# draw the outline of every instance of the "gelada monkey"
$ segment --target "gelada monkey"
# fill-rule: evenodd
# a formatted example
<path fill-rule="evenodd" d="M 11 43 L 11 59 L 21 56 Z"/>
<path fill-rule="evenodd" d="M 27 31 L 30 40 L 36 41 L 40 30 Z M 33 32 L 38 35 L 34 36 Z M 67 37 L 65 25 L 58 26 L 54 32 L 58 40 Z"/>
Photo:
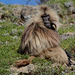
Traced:
<path fill-rule="evenodd" d="M 52 9 L 46 6 L 40 6 L 38 9 L 38 13 L 39 14 L 35 15 L 34 16 L 29 22 L 29 23 L 25 29 L 23 34 L 22 35 L 21 43 L 19 48 L 18 53 L 23 54 L 28 54 L 32 56 L 37 56 L 42 58 L 46 58 L 50 60 L 55 61 L 55 62 L 64 64 L 65 62 L 67 65 L 71 65 L 72 64 L 71 59 L 70 61 L 71 55 L 69 53 L 64 51 L 60 46 L 60 40 L 59 35 L 57 31 L 60 26 L 59 19 L 59 18 L 56 12 Z"/>

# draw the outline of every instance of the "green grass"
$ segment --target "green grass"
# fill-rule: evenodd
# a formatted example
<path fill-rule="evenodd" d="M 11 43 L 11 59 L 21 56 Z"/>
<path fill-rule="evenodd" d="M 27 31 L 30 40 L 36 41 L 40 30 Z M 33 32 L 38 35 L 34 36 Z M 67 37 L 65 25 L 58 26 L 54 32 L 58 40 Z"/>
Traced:
<path fill-rule="evenodd" d="M 70 15 L 72 12 L 67 9 L 69 8 L 65 7 L 65 3 L 69 2 L 73 2 L 73 5 L 75 5 L 75 0 L 50 0 L 45 4 L 51 6 L 52 7 L 54 5 L 59 4 L 57 5 L 59 6 L 55 7 L 55 10 L 61 10 L 59 11 L 58 12 L 59 16 L 61 13 L 62 17 L 64 15 Z M 57 7 L 58 7 L 60 8 L 58 9 Z"/>
<path fill-rule="evenodd" d="M 30 56 L 28 55 L 21 55 L 17 53 L 17 51 L 19 47 L 21 38 L 22 32 L 20 32 L 21 30 L 24 31 L 25 27 L 26 26 L 18 26 L 11 22 L 2 22 L 4 23 L 0 23 L 0 26 L 1 24 L 2 28 L 0 28 L 0 75 L 9 75 L 10 73 L 10 71 L 8 70 L 10 67 L 16 60 L 21 59 L 26 59 Z M 38 65 L 40 66 L 37 68 L 41 68 L 39 69 L 34 73 L 36 73 L 40 71 L 44 72 L 43 71 L 47 69 L 42 67 L 47 67 L 52 65 L 53 62 L 45 59 L 36 58 L 33 60 L 33 64 Z M 74 49 L 75 47 L 75 38 L 69 38 L 69 39 L 62 41 L 61 42 L 61 47 L 69 52 L 73 53 L 71 54 L 74 55 L 75 55 L 74 51 L 71 49 Z M 62 26 L 59 30 L 59 34 L 61 34 L 69 32 L 74 32 L 75 34 L 75 26 L 73 25 L 74 26 L 70 26 L 63 28 Z M 53 68 L 53 71 L 55 74 L 60 74 L 61 75 L 61 71 L 64 71 L 62 66 L 59 67 L 62 69 L 57 68 L 59 69 L 55 68 Z M 11 33 L 12 29 L 16 29 L 17 31 L 17 33 L 12 35 Z M 47 70 L 47 73 L 49 73 L 49 70 L 52 70 L 52 68 L 51 68 Z M 16 36 L 18 37 L 13 39 L 14 36 Z M 8 35 L 5 35 L 5 33 L 8 33 Z M 6 45 L 6 40 L 8 42 Z M 39 73 L 40 74 L 41 74 L 41 72 Z M 43 74 L 44 74 L 46 73 L 42 73 Z"/>
<path fill-rule="evenodd" d="M 71 32 L 75 33 L 75 25 L 70 26 L 69 24 L 68 26 L 66 26 L 62 27 L 58 30 L 60 35 L 64 33 L 68 33 Z"/>
<path fill-rule="evenodd" d="M 61 41 L 61 47 L 65 50 L 69 52 L 71 54 L 75 56 L 75 37 L 71 38 L 69 38 L 63 41 Z M 74 57 L 74 59 L 75 59 L 75 58 Z"/>
<path fill-rule="evenodd" d="M 52 4 L 55 3 L 53 4 L 58 3 L 64 4 L 65 2 L 69 2 L 69 1 L 74 3 L 72 4 L 75 4 L 75 0 L 51 0 L 47 3 L 50 3 L 51 1 Z"/>
<path fill-rule="evenodd" d="M 20 54 L 17 53 L 17 50 L 18 50 L 20 44 L 20 38 L 22 34 L 22 32 L 21 33 L 20 32 L 17 32 L 17 35 L 11 35 L 11 31 L 12 29 L 17 29 L 17 30 L 24 30 L 25 26 L 18 26 L 13 23 L 10 22 L 3 22 L 3 23 L 0 23 L 1 26 L 2 26 L 2 28 L 0 28 L 0 75 L 6 75 L 6 71 L 7 71 L 7 73 L 8 73 L 8 70 L 5 70 L 8 69 L 10 67 L 10 65 L 12 65 L 14 63 L 14 61 L 16 61 L 16 60 L 25 57 L 24 55 L 21 56 Z M 14 40 L 12 37 L 17 36 L 18 37 L 17 39 L 15 38 Z M 5 36 L 4 34 L 6 33 L 9 33 L 10 34 Z M 5 44 L 7 40 L 9 43 Z M 5 73 L 5 74 L 4 74 Z M 8 75 L 8 74 L 7 74 Z"/>
<path fill-rule="evenodd" d="M 12 10 L 9 9 L 14 8 L 17 6 L 7 5 L 6 6 L 1 4 L 0 5 L 1 8 L 2 6 L 4 11 L 0 11 L 3 13 L 6 13 L 5 16 L 9 15 L 11 19 L 7 18 L 9 19 L 6 18 L 6 20 L 9 20 L 1 23 L 0 24 L 1 27 L 2 25 L 2 28 L 0 27 L 0 75 L 10 75 L 10 73 L 9 69 L 12 64 L 17 60 L 22 59 L 26 59 L 30 56 L 28 55 L 21 55 L 17 53 L 17 51 L 19 47 L 21 40 L 22 32 L 24 31 L 25 27 L 26 26 L 15 25 L 14 23 L 10 22 L 8 22 L 12 20 L 13 22 L 17 21 L 17 18 L 12 15 L 11 14 Z M 41 59 L 37 57 L 38 58 L 36 58 L 32 61 L 33 63 L 34 64 L 38 66 L 38 68 L 37 68 L 35 73 L 32 74 L 39 75 L 50 75 L 48 74 L 53 75 L 53 74 L 56 75 L 74 75 L 75 73 L 72 71 L 67 69 L 68 68 L 63 68 L 63 66 L 61 65 L 58 67 L 54 66 L 56 67 L 54 67 L 51 65 L 55 62 L 51 61 L 50 61 L 46 59 Z M 71 38 L 69 38 L 65 40 L 61 41 L 61 47 L 65 50 L 69 52 L 73 55 L 75 56 L 75 37 Z M 64 5 L 65 2 L 71 1 L 71 2 L 73 1 L 74 6 L 75 4 L 75 0 L 51 0 L 47 3 L 49 4 L 53 4 L 60 3 L 62 4 L 60 5 L 62 10 L 62 13 L 59 13 L 63 15 L 61 16 L 63 16 L 70 13 L 69 12 L 67 13 L 67 8 Z M 60 35 L 63 35 L 61 34 L 71 32 L 75 33 L 75 25 L 65 25 L 67 26 L 63 26 L 58 30 L 60 31 L 58 31 Z M 66 23 L 64 24 L 69 23 L 74 20 L 75 20 L 75 18 L 63 18 L 63 21 L 64 19 Z M 12 29 L 16 29 L 18 31 L 13 33 L 15 34 L 12 34 Z M 13 37 L 17 36 L 17 38 L 15 38 Z M 65 14 L 65 11 L 66 13 L 67 14 Z M 67 70 L 67 72 L 65 71 Z M 75 61 L 75 58 L 74 59 Z"/>

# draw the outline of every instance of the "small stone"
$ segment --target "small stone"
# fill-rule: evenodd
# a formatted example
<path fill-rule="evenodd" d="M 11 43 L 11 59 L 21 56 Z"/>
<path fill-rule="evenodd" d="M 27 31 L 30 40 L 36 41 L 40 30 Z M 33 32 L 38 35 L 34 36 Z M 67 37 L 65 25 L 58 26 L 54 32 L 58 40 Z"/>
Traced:
<path fill-rule="evenodd" d="M 16 39 L 19 37 L 15 36 L 11 38 Z"/>
<path fill-rule="evenodd" d="M 75 7 L 69 7 L 68 10 L 73 13 L 75 14 Z"/>
<path fill-rule="evenodd" d="M 9 33 L 4 33 L 4 36 L 9 36 Z"/>
<path fill-rule="evenodd" d="M 16 67 L 11 67 L 10 70 L 13 74 L 14 72 L 17 73 L 19 73 L 17 75 L 20 73 L 26 73 L 27 74 L 33 71 L 33 70 L 37 67 L 32 64 L 29 64 L 29 65 L 18 68 Z M 15 74 L 14 73 L 14 75 L 15 75 Z"/>
<path fill-rule="evenodd" d="M 64 40 L 75 36 L 75 33 L 69 32 L 67 33 L 62 34 L 64 35 L 60 35 L 61 40 Z"/>
<path fill-rule="evenodd" d="M 18 73 L 22 73 L 20 72 L 24 73 L 28 73 L 32 71 L 33 69 L 34 71 L 35 66 L 32 64 L 27 65 L 29 66 L 22 67 L 18 69 L 17 70 Z"/>
<path fill-rule="evenodd" d="M 1 23 L 6 21 L 4 20 L 0 20 Z"/>
<path fill-rule="evenodd" d="M 13 75 L 18 75 L 18 73 L 12 73 L 14 74 L 10 74 Z"/>
<path fill-rule="evenodd" d="M 62 74 L 65 74 L 64 70 L 63 72 L 62 70 Z"/>
<path fill-rule="evenodd" d="M 17 69 L 16 67 L 12 67 L 11 66 L 10 71 L 14 72 L 18 70 Z"/>
<path fill-rule="evenodd" d="M 71 14 L 73 15 L 70 15 L 70 17 L 74 17 L 75 19 L 75 14 Z"/>
<path fill-rule="evenodd" d="M 4 44 L 2 41 L 1 44 Z"/>
<path fill-rule="evenodd" d="M 8 44 L 10 42 L 6 41 L 5 44 Z"/>
<path fill-rule="evenodd" d="M 2 28 L 1 24 L 0 27 L 1 28 Z"/>

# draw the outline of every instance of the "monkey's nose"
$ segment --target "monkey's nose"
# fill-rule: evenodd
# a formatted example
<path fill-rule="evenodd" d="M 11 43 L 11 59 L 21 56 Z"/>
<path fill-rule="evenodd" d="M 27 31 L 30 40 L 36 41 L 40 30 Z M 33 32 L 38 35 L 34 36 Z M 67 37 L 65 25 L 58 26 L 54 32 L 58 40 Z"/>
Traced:
<path fill-rule="evenodd" d="M 44 22 L 46 23 L 51 23 L 48 21 L 48 20 Z"/>
<path fill-rule="evenodd" d="M 44 24 L 49 25 L 50 25 L 50 22 L 48 21 L 44 21 Z"/>

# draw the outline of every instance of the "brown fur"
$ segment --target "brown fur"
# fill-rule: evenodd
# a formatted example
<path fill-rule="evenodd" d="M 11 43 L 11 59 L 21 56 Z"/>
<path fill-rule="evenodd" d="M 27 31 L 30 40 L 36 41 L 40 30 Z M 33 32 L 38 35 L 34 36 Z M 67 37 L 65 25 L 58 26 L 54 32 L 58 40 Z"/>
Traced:
<path fill-rule="evenodd" d="M 43 25 L 43 21 L 41 17 L 44 13 L 44 12 L 49 15 L 50 15 L 50 21 L 56 25 L 56 30 L 60 27 L 59 18 L 56 13 L 53 9 L 49 8 L 46 6 L 41 6 L 39 9 L 38 15 L 34 16 L 29 23 L 26 28 L 22 36 L 21 44 L 19 49 L 19 53 L 23 53 L 28 54 L 35 56 L 37 56 L 47 58 L 51 60 L 55 60 L 53 61 L 60 63 L 64 63 L 68 64 L 68 58 L 66 54 L 62 48 L 60 47 L 60 43 L 59 36 L 57 32 L 47 28 Z"/>
<path fill-rule="evenodd" d="M 20 67 L 22 67 L 30 64 L 31 62 L 29 60 L 25 59 L 20 59 L 22 60 L 19 60 L 15 62 L 15 66 L 19 68 Z"/>

